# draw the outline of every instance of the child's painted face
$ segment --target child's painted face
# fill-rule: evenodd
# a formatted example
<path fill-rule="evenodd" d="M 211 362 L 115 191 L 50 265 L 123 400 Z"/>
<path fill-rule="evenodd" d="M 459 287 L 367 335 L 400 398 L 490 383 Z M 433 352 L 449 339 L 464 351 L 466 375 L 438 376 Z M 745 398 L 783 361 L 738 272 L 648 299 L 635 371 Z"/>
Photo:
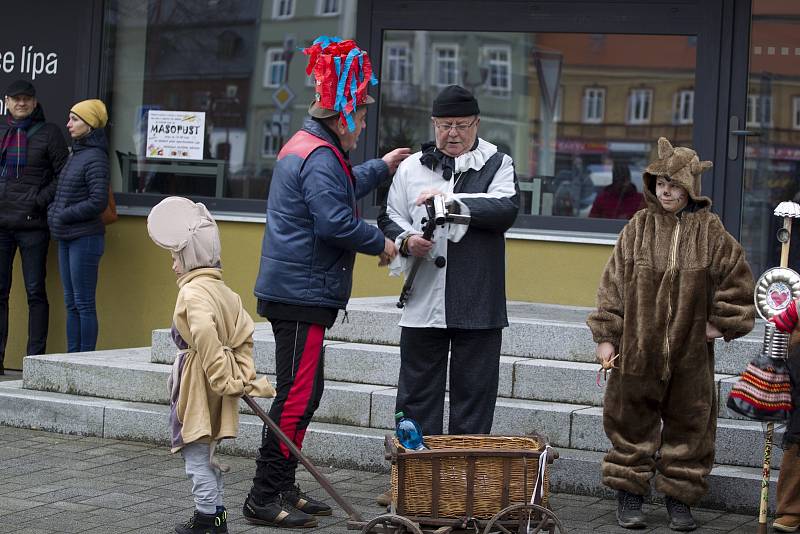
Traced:
<path fill-rule="evenodd" d="M 656 184 L 656 195 L 662 207 L 667 211 L 671 213 L 676 213 L 683 209 L 688 204 L 688 193 L 683 187 L 670 181 L 663 177 L 658 177 Z"/>
<path fill-rule="evenodd" d="M 179 278 L 183 274 L 181 266 L 179 261 L 177 257 L 173 253 L 172 258 L 173 262 L 172 265 L 172 269 L 177 278 L 178 276 Z"/>

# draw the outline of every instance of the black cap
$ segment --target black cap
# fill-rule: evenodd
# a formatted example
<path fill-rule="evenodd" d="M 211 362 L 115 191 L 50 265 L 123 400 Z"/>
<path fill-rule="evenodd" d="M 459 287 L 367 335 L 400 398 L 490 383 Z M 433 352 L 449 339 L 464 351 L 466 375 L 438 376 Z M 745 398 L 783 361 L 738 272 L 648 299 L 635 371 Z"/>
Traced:
<path fill-rule="evenodd" d="M 36 92 L 34 86 L 29 82 L 25 80 L 16 80 L 9 85 L 6 90 L 5 95 L 8 96 L 14 96 L 25 95 L 35 97 Z"/>
<path fill-rule="evenodd" d="M 438 94 L 433 103 L 432 112 L 432 117 L 464 117 L 480 114 L 478 103 L 474 96 L 469 91 L 462 87 L 457 85 L 451 85 L 446 87 Z"/>

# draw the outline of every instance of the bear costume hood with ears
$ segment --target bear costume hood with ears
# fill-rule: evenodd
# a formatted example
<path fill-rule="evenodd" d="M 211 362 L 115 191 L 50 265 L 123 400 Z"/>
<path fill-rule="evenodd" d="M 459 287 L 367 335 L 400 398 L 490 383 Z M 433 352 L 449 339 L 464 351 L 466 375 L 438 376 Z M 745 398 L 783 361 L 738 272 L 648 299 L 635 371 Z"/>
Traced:
<path fill-rule="evenodd" d="M 711 199 L 701 195 L 701 174 L 713 166 L 712 161 L 701 161 L 695 151 L 686 147 L 673 147 L 669 140 L 661 136 L 658 141 L 658 158 L 650 163 L 643 172 L 643 182 L 645 186 L 645 194 L 648 200 L 655 200 L 656 204 L 660 205 L 655 197 L 655 185 L 658 176 L 664 177 L 681 186 L 687 191 L 690 199 L 701 207 L 711 207 Z"/>
<path fill-rule="evenodd" d="M 184 273 L 200 268 L 209 267 L 220 267 L 221 244 L 217 224 L 205 206 L 182 197 L 168 197 L 159 202 L 151 211 L 147 219 L 147 227 L 150 238 L 159 246 L 172 252 L 177 258 Z"/>

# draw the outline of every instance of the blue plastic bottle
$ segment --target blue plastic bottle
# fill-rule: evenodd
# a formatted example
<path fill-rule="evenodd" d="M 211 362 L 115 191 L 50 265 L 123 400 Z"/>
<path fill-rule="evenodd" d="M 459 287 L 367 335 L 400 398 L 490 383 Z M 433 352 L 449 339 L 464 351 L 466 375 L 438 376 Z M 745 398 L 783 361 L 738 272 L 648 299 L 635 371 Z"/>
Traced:
<path fill-rule="evenodd" d="M 405 417 L 403 411 L 396 413 L 395 417 L 396 421 L 396 435 L 399 442 L 406 450 L 424 450 L 429 448 L 425 446 L 423 439 L 422 431 L 419 425 L 412 419 Z"/>

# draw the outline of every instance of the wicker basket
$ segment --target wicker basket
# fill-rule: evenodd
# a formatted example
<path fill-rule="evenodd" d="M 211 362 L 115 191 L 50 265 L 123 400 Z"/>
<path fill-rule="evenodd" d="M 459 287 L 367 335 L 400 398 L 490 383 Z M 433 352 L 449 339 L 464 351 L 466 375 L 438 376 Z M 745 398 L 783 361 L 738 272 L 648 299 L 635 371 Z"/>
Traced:
<path fill-rule="evenodd" d="M 546 440 L 538 437 L 511 437 L 480 435 L 440 435 L 424 437 L 430 451 L 407 451 L 392 437 L 387 436 L 387 448 L 392 460 L 392 498 L 397 507 L 397 513 L 408 517 L 431 518 L 460 518 L 467 517 L 487 519 L 511 504 L 529 502 L 534 488 L 538 465 L 538 457 L 546 444 Z M 542 506 L 548 507 L 549 487 L 549 469 L 545 469 L 545 478 Z"/>

